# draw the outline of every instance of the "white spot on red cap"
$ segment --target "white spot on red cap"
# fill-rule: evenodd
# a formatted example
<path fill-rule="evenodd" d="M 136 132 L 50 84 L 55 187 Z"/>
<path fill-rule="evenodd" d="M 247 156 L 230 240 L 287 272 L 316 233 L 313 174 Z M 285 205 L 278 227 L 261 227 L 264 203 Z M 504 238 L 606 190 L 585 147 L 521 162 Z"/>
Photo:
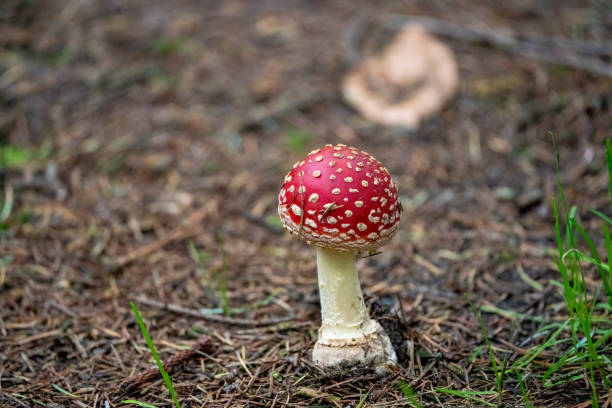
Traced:
<path fill-rule="evenodd" d="M 313 193 L 309 196 L 308 201 L 312 203 L 316 203 L 318 201 L 319 197 L 320 196 L 316 193 Z"/>
<path fill-rule="evenodd" d="M 346 211 L 345 209 L 345 213 L 346 217 L 350 217 L 349 218 L 353 215 L 353 212 L 352 211 L 347 209 Z"/>
<path fill-rule="evenodd" d="M 369 214 L 368 217 L 368 218 L 372 223 L 377 224 L 379 221 L 380 223 L 380 217 L 373 216 L 372 214 L 376 212 L 376 210 L 374 209 L 372 209 Z"/>
<path fill-rule="evenodd" d="M 292 204 L 291 206 L 291 210 L 296 216 L 300 216 L 302 215 L 302 211 L 300 207 L 296 204 Z"/>
<path fill-rule="evenodd" d="M 363 207 L 363 201 L 357 200 L 359 201 L 355 201 L 355 206 L 361 208 L 359 207 Z"/>
<path fill-rule="evenodd" d="M 313 177 L 317 178 L 321 176 L 321 171 L 317 170 L 315 170 L 315 172 L 314 170 L 312 174 L 313 176 Z"/>
<path fill-rule="evenodd" d="M 340 188 L 335 188 L 333 189 L 332 189 L 331 193 L 335 195 L 339 195 L 341 192 Z"/>
<path fill-rule="evenodd" d="M 367 230 L 367 225 L 365 223 L 361 223 L 361 222 L 357 224 L 357 228 L 361 231 L 362 231 L 362 232 Z"/>
<path fill-rule="evenodd" d="M 345 176 L 344 181 L 349 183 L 353 182 L 353 178 L 351 177 L 346 177 Z"/>
<path fill-rule="evenodd" d="M 326 221 L 327 223 L 332 225 L 337 223 L 337 219 L 333 216 L 328 216 L 326 219 Z"/>

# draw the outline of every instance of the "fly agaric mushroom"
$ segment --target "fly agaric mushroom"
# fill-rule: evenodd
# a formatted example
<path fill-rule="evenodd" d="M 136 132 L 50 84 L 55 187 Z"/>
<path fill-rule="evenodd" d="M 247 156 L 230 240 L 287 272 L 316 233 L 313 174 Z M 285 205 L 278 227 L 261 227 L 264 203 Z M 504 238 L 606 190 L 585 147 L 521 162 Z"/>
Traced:
<path fill-rule="evenodd" d="M 371 368 L 383 375 L 387 370 L 386 366 L 398 362 L 389 338 L 380 324 L 369 317 L 363 298 L 356 270 L 357 255 L 363 251 L 375 251 L 390 240 L 399 227 L 400 209 L 397 189 L 387 169 L 366 152 L 340 144 L 335 146 L 329 145 L 311 152 L 302 160 L 296 163 L 285 179 L 279 195 L 278 211 L 283 224 L 289 231 L 309 243 L 317 246 L 317 263 L 322 319 L 322 324 L 312 357 L 315 364 L 322 367 L 334 369 L 353 367 Z"/>
<path fill-rule="evenodd" d="M 405 27 L 384 50 L 382 54 L 367 58 L 348 73 L 344 80 L 342 90 L 345 99 L 368 119 L 389 126 L 401 126 L 415 129 L 422 120 L 440 110 L 443 105 L 455 92 L 458 86 L 458 67 L 452 52 L 448 47 L 417 25 L 412 24 Z"/>

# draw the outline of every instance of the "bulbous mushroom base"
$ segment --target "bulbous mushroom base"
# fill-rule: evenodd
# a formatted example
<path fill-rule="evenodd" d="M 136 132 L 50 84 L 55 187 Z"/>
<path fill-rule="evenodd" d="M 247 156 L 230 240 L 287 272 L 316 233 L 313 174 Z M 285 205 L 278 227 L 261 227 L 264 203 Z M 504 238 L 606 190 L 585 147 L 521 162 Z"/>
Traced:
<path fill-rule="evenodd" d="M 388 336 L 378 322 L 372 321 L 376 326 L 375 330 L 359 338 L 356 338 L 328 341 L 320 336 L 314 347 L 312 358 L 315 365 L 328 370 L 373 370 L 379 375 L 384 375 L 388 373 L 389 367 L 397 364 L 397 357 L 390 340 Z"/>

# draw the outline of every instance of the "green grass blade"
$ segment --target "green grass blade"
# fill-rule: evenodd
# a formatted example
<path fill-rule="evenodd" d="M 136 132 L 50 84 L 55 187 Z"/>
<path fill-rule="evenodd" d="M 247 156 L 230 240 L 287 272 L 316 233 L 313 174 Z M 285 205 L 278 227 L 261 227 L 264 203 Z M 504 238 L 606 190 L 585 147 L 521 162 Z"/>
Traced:
<path fill-rule="evenodd" d="M 221 294 L 221 305 L 224 311 L 225 316 L 231 317 L 231 310 L 230 310 L 227 292 L 227 268 L 228 270 L 227 258 L 224 246 L 224 241 L 222 235 L 218 234 L 217 238 L 219 246 L 222 259 L 222 268 L 221 273 L 218 273 L 217 278 L 217 283 L 218 289 Z"/>
<path fill-rule="evenodd" d="M 566 378 L 553 383 L 551 382 L 543 383 L 544 388 L 550 388 L 569 383 L 583 379 L 584 379 L 584 376 L 582 372 L 581 373 L 573 375 L 574 376 L 569 376 Z M 597 399 L 591 401 L 595 403 L 593 406 L 597 406 Z"/>
<path fill-rule="evenodd" d="M 444 393 L 450 395 L 461 397 L 461 398 L 473 401 L 478 402 L 485 405 L 490 406 L 496 407 L 498 405 L 477 397 L 475 395 L 491 395 L 497 393 L 494 391 L 470 391 L 456 390 L 440 388 L 436 388 L 435 391 Z"/>
<path fill-rule="evenodd" d="M 366 401 L 370 394 L 370 390 L 368 390 L 368 392 L 362 396 L 361 397 L 359 402 L 356 408 L 362 408 L 364 405 Z"/>
<path fill-rule="evenodd" d="M 53 388 L 54 388 L 58 391 L 72 398 L 79 399 L 79 397 L 78 396 L 74 394 L 69 392 L 70 391 L 65 390 L 59 386 L 55 384 L 53 384 Z"/>
<path fill-rule="evenodd" d="M 567 205 L 565 197 L 561 180 L 560 171 L 560 155 L 556 145 L 556 140 L 552 131 L 549 133 L 552 139 L 554 155 L 555 155 L 555 167 L 557 179 L 557 185 L 562 206 L 564 214 L 568 215 Z"/>
<path fill-rule="evenodd" d="M 419 403 L 418 399 L 409 384 L 404 381 L 399 381 L 398 383 L 398 387 L 402 392 L 408 401 L 408 402 L 412 408 L 421 408 L 421 404 Z"/>
<path fill-rule="evenodd" d="M 519 385 L 520 390 L 524 401 L 527 408 L 532 408 L 533 406 L 529 397 L 527 393 L 526 386 L 525 386 L 523 378 L 519 372 L 516 373 Z"/>
<path fill-rule="evenodd" d="M 564 259 L 568 257 L 571 254 L 575 256 L 580 260 L 582 260 L 586 261 L 603 269 L 606 271 L 610 270 L 609 269 L 608 265 L 586 254 L 578 249 L 576 249 L 572 248 L 565 252 L 564 257 Z"/>
<path fill-rule="evenodd" d="M 476 359 L 481 354 L 483 347 L 482 345 L 477 346 L 472 354 L 469 359 L 469 364 L 473 363 Z"/>
<path fill-rule="evenodd" d="M 554 364 L 549 368 L 543 376 L 542 379 L 543 382 L 546 382 L 550 376 L 560 369 L 566 362 L 568 360 L 573 356 L 577 356 L 578 349 L 584 346 L 586 342 L 586 338 L 583 338 L 577 345 L 573 347 L 569 350 Z M 579 359 L 583 359 L 586 355 L 581 355 Z M 575 360 L 571 361 L 575 363 Z"/>
<path fill-rule="evenodd" d="M 136 305 L 132 302 L 130 302 L 132 309 L 140 327 L 144 338 L 156 362 L 156 363 L 176 407 L 181 408 L 181 406 L 179 402 L 173 387 L 172 381 L 164 368 L 160 358 L 153 343 L 143 320 Z"/>
<path fill-rule="evenodd" d="M 562 277 L 563 288 L 567 306 L 570 317 L 574 317 L 574 303 L 575 297 L 571 286 L 569 282 L 569 275 L 565 264 L 562 260 L 565 253 L 564 246 L 564 241 L 561 235 L 560 218 L 556 200 L 552 201 L 554 220 L 554 228 L 558 251 L 558 259 L 555 259 L 557 266 Z"/>
<path fill-rule="evenodd" d="M 146 408 L 158 408 L 157 406 L 148 403 L 135 400 L 127 399 L 129 400 L 122 400 L 121 403 L 124 404 L 131 404 Z"/>
<path fill-rule="evenodd" d="M 510 320 L 529 320 L 537 322 L 547 322 L 548 320 L 544 318 L 537 316 L 530 315 L 521 313 L 511 310 L 502 309 L 496 306 L 488 305 L 481 305 L 481 311 L 486 313 L 490 313 L 497 314 L 506 318 Z"/>
<path fill-rule="evenodd" d="M 612 224 L 612 218 L 611 218 L 599 211 L 594 209 L 590 209 L 591 212 L 595 214 L 601 218 L 609 224 Z"/>
<path fill-rule="evenodd" d="M 604 225 L 604 234 L 606 247 L 608 267 L 608 282 L 612 282 L 612 271 L 610 267 L 610 262 L 612 262 L 612 241 L 609 228 L 608 225 Z M 612 304 L 608 304 L 611 306 L 612 308 Z"/>
<path fill-rule="evenodd" d="M 596 248 L 592 240 L 586 232 L 578 222 L 574 220 L 572 220 L 573 227 L 577 230 L 582 237 L 591 251 L 591 255 L 595 260 L 594 264 L 598 267 L 603 284 L 609 299 L 610 305 L 612 305 L 612 289 L 608 280 L 608 275 L 605 270 L 599 256 Z"/>
<path fill-rule="evenodd" d="M 606 153 L 605 153 L 607 165 L 608 165 L 609 183 L 609 191 L 611 202 L 612 200 L 612 144 L 610 140 L 611 139 L 606 139 Z"/>
<path fill-rule="evenodd" d="M 516 361 L 513 364 L 511 368 L 514 370 L 517 370 L 526 366 L 532 361 L 541 353 L 546 349 L 553 345 L 557 337 L 567 326 L 571 320 L 567 320 L 552 334 L 546 342 L 542 344 L 535 348 L 531 349 L 529 353 L 526 354 Z"/>
<path fill-rule="evenodd" d="M 605 331 L 603 335 L 594 343 L 594 346 L 597 348 L 601 346 L 603 344 L 611 337 L 612 337 L 612 329 L 608 329 L 610 330 Z"/>

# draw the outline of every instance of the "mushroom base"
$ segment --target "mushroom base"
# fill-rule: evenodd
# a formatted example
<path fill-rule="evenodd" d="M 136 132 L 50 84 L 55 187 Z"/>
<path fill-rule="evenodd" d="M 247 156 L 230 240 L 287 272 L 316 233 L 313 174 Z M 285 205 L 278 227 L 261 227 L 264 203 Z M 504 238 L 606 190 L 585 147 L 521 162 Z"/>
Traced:
<path fill-rule="evenodd" d="M 314 347 L 312 355 L 313 362 L 321 368 L 334 370 L 367 369 L 373 370 L 379 375 L 384 375 L 388 373 L 388 366 L 397 365 L 397 357 L 390 340 L 388 336 L 378 322 L 373 321 L 377 327 L 376 330 L 358 339 L 346 339 L 343 343 L 336 340 L 328 342 L 320 336 Z"/>

